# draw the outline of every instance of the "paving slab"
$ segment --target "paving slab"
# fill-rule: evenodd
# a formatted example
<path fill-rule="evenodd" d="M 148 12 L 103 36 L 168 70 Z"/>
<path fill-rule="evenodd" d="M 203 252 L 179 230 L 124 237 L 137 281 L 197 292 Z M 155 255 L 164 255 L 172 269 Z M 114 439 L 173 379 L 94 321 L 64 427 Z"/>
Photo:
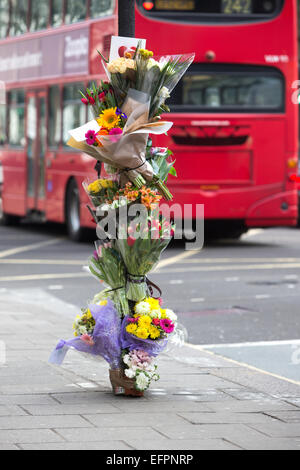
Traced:
<path fill-rule="evenodd" d="M 8 290 L 0 293 L 0 317 L 5 318 L 4 329 L 0 333 L 0 340 L 5 340 L 8 346 L 6 363 L 0 367 L 0 450 L 97 450 L 183 450 L 300 449 L 300 387 L 294 383 L 239 365 L 205 351 L 187 345 L 160 357 L 159 362 L 161 380 L 147 391 L 144 397 L 139 399 L 113 396 L 108 375 L 108 367 L 102 359 L 95 361 L 71 351 L 62 368 L 48 364 L 48 357 L 59 339 L 71 337 L 71 322 L 79 309 L 58 299 L 41 289 L 22 289 L 18 291 Z M 19 315 L 7 315 L 6 307 Z"/>

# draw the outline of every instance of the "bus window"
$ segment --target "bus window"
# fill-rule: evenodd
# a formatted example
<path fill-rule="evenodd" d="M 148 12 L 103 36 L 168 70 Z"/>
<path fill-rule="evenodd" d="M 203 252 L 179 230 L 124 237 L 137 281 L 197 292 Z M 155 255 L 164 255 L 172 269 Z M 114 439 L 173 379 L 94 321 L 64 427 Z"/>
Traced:
<path fill-rule="evenodd" d="M 112 14 L 114 9 L 114 0 L 91 0 L 90 5 L 90 17 L 93 18 L 97 18 L 106 15 Z"/>
<path fill-rule="evenodd" d="M 244 68 L 241 66 L 224 67 L 216 65 L 207 72 L 204 67 L 194 64 L 178 86 L 168 103 L 173 110 L 184 111 L 184 108 L 191 111 L 194 109 L 207 109 L 221 112 L 226 111 L 268 111 L 281 112 L 284 110 L 284 80 L 280 73 L 274 70 L 261 69 L 256 66 L 255 71 L 249 67 Z"/>
<path fill-rule="evenodd" d="M 27 20 L 28 6 L 28 2 L 25 0 L 21 2 L 18 0 L 11 0 L 11 9 L 10 32 L 10 36 L 16 36 L 27 32 Z"/>
<path fill-rule="evenodd" d="M 4 38 L 6 37 L 8 33 L 9 21 L 9 8 L 7 4 L 7 0 L 0 0 L 0 39 Z"/>
<path fill-rule="evenodd" d="M 49 147 L 54 148 L 58 147 L 61 141 L 61 103 L 60 90 L 58 86 L 53 86 L 49 88 L 49 97 L 48 108 L 49 112 L 48 121 L 48 143 Z"/>
<path fill-rule="evenodd" d="M 6 140 L 6 105 L 0 102 L 0 146 L 5 144 Z"/>
<path fill-rule="evenodd" d="M 80 99 L 79 90 L 83 90 L 85 87 L 83 83 L 75 83 L 77 84 L 65 85 L 63 92 L 63 142 L 65 146 L 70 137 L 68 131 L 74 128 L 78 127 L 82 125 L 86 122 L 86 107 L 82 104 Z"/>
<path fill-rule="evenodd" d="M 49 1 L 47 0 L 31 0 L 31 14 L 30 31 L 36 31 L 44 29 L 46 29 L 48 25 L 49 17 Z"/>
<path fill-rule="evenodd" d="M 82 21 L 86 19 L 87 9 L 87 2 L 80 0 L 66 0 L 66 4 L 65 23 L 69 24 L 77 22 Z"/>
<path fill-rule="evenodd" d="M 19 147 L 24 146 L 25 142 L 25 137 L 24 139 L 25 131 L 24 125 L 25 121 L 25 94 L 23 90 L 15 90 L 10 92 L 9 97 L 9 143 L 11 146 L 15 146 Z"/>
<path fill-rule="evenodd" d="M 63 20 L 63 4 L 62 0 L 52 0 L 51 3 L 51 25 L 55 27 L 59 26 L 62 24 Z"/>

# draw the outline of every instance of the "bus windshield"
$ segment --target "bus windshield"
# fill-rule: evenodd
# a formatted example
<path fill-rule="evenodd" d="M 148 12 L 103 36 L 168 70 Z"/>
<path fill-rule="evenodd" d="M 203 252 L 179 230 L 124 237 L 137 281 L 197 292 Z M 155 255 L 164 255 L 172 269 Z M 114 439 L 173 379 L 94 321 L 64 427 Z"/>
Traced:
<path fill-rule="evenodd" d="M 168 104 L 173 111 L 187 111 L 191 112 L 205 109 L 210 112 L 268 112 L 280 112 L 284 111 L 284 79 L 281 73 L 276 69 L 264 67 L 230 66 L 224 66 L 214 65 L 214 69 L 210 66 L 202 66 L 199 64 L 194 64 L 175 90 L 171 99 Z"/>

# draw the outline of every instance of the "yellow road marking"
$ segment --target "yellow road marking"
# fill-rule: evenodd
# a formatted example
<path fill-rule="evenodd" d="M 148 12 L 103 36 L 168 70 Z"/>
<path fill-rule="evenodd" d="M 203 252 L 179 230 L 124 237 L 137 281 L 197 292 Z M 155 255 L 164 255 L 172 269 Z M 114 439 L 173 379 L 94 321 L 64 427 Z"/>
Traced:
<path fill-rule="evenodd" d="M 233 364 L 241 366 L 253 371 L 257 372 L 291 383 L 295 385 L 300 385 L 300 382 L 279 375 L 250 365 L 246 363 L 240 362 L 230 358 L 228 358 L 222 355 L 205 349 L 205 346 L 195 345 L 189 343 L 185 343 L 186 346 L 192 349 L 194 349 L 200 351 L 217 358 L 221 358 L 224 360 Z"/>

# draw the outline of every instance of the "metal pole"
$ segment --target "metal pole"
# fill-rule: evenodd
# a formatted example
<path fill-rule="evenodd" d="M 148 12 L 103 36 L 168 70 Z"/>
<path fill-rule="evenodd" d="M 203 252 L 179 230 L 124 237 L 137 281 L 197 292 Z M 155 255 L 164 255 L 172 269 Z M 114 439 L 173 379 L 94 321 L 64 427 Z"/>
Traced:
<path fill-rule="evenodd" d="M 118 0 L 119 22 L 119 36 L 128 37 L 135 37 L 135 0 Z"/>

